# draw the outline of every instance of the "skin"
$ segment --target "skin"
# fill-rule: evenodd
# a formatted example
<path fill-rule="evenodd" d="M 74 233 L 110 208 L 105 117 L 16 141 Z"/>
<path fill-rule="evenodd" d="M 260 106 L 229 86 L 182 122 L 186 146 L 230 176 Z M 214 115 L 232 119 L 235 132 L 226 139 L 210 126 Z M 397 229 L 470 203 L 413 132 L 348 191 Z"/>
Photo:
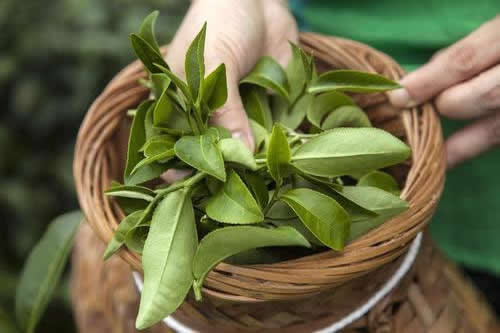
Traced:
<path fill-rule="evenodd" d="M 416 71 L 406 76 L 401 82 L 403 88 L 390 93 L 391 103 L 399 107 L 411 107 L 434 99 L 439 112 L 446 117 L 473 120 L 472 124 L 451 136 L 446 142 L 448 166 L 452 167 L 500 144 L 500 16 L 497 16 L 460 41 L 439 52 L 426 64 Z M 240 137 L 253 151 L 254 142 L 238 91 L 238 83 L 252 68 L 261 55 L 269 55 L 276 58 L 284 66 L 290 58 L 288 40 L 296 42 L 298 38 L 297 25 L 287 6 L 287 0 L 194 0 L 172 43 L 171 49 L 176 51 L 168 53 L 167 60 L 177 74 L 183 75 L 183 67 L 184 55 L 190 42 L 201 28 L 204 22 L 208 24 L 205 55 L 208 73 L 221 63 L 226 63 L 228 75 L 228 100 L 225 106 L 216 112 L 213 119 L 214 123 L 230 129 L 235 137 Z"/>

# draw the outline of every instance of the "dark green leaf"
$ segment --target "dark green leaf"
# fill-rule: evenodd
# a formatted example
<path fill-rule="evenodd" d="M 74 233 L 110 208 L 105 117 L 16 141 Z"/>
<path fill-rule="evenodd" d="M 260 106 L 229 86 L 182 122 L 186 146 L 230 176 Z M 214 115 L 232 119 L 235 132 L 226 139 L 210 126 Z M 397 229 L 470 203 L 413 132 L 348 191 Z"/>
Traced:
<path fill-rule="evenodd" d="M 292 157 L 292 161 L 295 167 L 305 173 L 317 176 L 326 177 L 335 177 L 352 173 L 361 172 L 367 172 L 399 163 L 405 161 L 408 157 L 410 153 L 409 147 L 400 140 L 389 133 L 377 128 L 338 128 L 317 136 L 311 139 L 297 149 Z"/>
<path fill-rule="evenodd" d="M 221 64 L 210 74 L 207 77 L 204 81 L 203 90 L 202 96 L 204 101 L 208 106 L 211 111 L 218 109 L 226 103 L 228 91 L 227 90 L 227 86 L 226 69 L 225 64 Z"/>
<path fill-rule="evenodd" d="M 125 238 L 127 234 L 132 228 L 136 226 L 139 220 L 143 213 L 143 211 L 136 211 L 123 219 L 118 226 L 112 238 L 108 244 L 103 256 L 105 261 L 114 254 L 121 248 L 125 241 Z"/>
<path fill-rule="evenodd" d="M 71 250 L 74 236 L 84 216 L 79 211 L 62 215 L 54 220 L 49 226 L 42 238 L 31 252 L 24 266 L 17 289 L 15 306 L 17 321 L 25 333 L 30 333 L 34 332 L 36 326 L 47 306 L 52 296 L 54 290 L 61 276 Z"/>
<path fill-rule="evenodd" d="M 145 242 L 147 238 L 150 227 L 151 221 L 145 223 L 137 225 L 131 228 L 125 235 L 124 242 L 127 248 L 141 255 L 142 255 Z"/>
<path fill-rule="evenodd" d="M 159 13 L 158 11 L 154 11 L 148 15 L 144 20 L 140 28 L 139 32 L 139 36 L 143 39 L 159 53 L 160 53 L 159 45 L 157 41 L 156 42 L 154 27 Z"/>
<path fill-rule="evenodd" d="M 192 97 L 196 100 L 200 100 L 201 96 L 200 92 L 202 91 L 203 87 L 203 83 L 205 74 L 204 53 L 205 42 L 206 34 L 206 22 L 200 31 L 191 44 L 187 51 L 185 59 L 185 70 L 188 86 L 191 92 Z"/>
<path fill-rule="evenodd" d="M 322 125 L 322 129 L 325 130 L 341 127 L 372 127 L 370 120 L 366 114 L 363 110 L 356 106 L 341 106 L 329 114 L 324 121 Z"/>
<path fill-rule="evenodd" d="M 219 140 L 218 146 L 222 154 L 224 161 L 228 162 L 232 162 L 240 164 L 252 170 L 257 170 L 257 165 L 255 159 L 252 153 L 244 143 L 240 139 L 230 138 Z"/>
<path fill-rule="evenodd" d="M 245 171 L 244 178 L 245 182 L 252 193 L 257 202 L 263 210 L 269 202 L 269 194 L 264 178 L 258 174 L 250 171 Z"/>
<path fill-rule="evenodd" d="M 128 177 L 125 182 L 126 185 L 135 185 L 142 184 L 149 181 L 159 177 L 162 174 L 172 167 L 170 164 L 149 163 L 149 161 L 143 162 L 144 160 L 140 161 L 145 164 L 136 170 L 133 174 Z"/>
<path fill-rule="evenodd" d="M 249 85 L 242 85 L 240 89 L 242 100 L 244 104 L 245 110 L 249 118 L 255 120 L 259 124 L 265 128 L 266 130 L 271 131 L 273 123 L 272 115 L 271 110 L 269 104 L 269 99 L 265 89 L 257 86 Z"/>
<path fill-rule="evenodd" d="M 152 164 L 157 164 L 154 162 L 158 162 L 165 163 L 174 158 L 176 154 L 174 149 L 173 148 L 158 154 L 148 157 L 140 161 L 136 166 L 132 172 L 132 176 L 133 175 L 144 168 L 146 168 L 150 169 Z"/>
<path fill-rule="evenodd" d="M 319 246 L 324 246 L 324 245 L 301 221 L 298 217 L 294 217 L 296 218 L 281 220 L 273 220 L 272 224 L 276 226 L 283 227 L 285 226 L 292 227 L 300 233 L 312 244 Z M 285 204 L 282 205 L 285 207 L 291 209 Z M 291 212 L 296 216 L 293 211 Z"/>
<path fill-rule="evenodd" d="M 368 92 L 380 92 L 400 88 L 400 85 L 395 82 L 380 75 L 352 70 L 334 70 L 321 74 L 316 81 L 312 83 L 308 89 L 309 92 L 315 94 L 330 91 L 340 91 L 359 92 L 363 93 Z"/>
<path fill-rule="evenodd" d="M 379 188 L 386 191 L 398 196 L 400 195 L 400 189 L 398 184 L 394 178 L 389 174 L 385 172 L 379 171 L 371 171 L 373 172 L 368 173 L 359 179 L 357 186 L 369 186 Z"/>
<path fill-rule="evenodd" d="M 268 89 L 280 95 L 289 101 L 289 85 L 286 74 L 280 64 L 276 62 L 273 58 L 265 56 L 266 57 L 261 57 L 249 75 L 242 80 L 241 83 L 247 83 L 257 85 L 263 88 Z"/>
<path fill-rule="evenodd" d="M 274 96 L 273 101 L 273 114 L 275 122 L 279 122 L 287 127 L 292 129 L 296 129 L 303 121 L 306 115 L 306 113 L 312 102 L 313 96 L 309 94 L 305 95 L 296 102 L 291 109 L 289 104 L 284 99 L 279 96 Z"/>
<path fill-rule="evenodd" d="M 341 106 L 350 105 L 354 106 L 355 104 L 353 100 L 348 96 L 340 92 L 334 91 L 314 97 L 307 111 L 307 117 L 310 122 L 318 128 L 321 128 L 323 121 L 329 113 Z"/>
<path fill-rule="evenodd" d="M 337 250 L 342 250 L 346 240 L 349 235 L 351 222 L 348 213 L 333 198 L 318 192 L 309 189 L 301 188 L 297 188 L 288 191 L 281 195 L 280 199 L 289 205 L 299 217 L 304 224 L 322 243 L 331 248 Z"/>
<path fill-rule="evenodd" d="M 162 73 L 155 73 L 151 74 L 152 90 L 154 95 L 158 100 L 163 93 L 163 92 L 167 90 L 171 82 L 171 80 L 166 74 Z"/>
<path fill-rule="evenodd" d="M 157 64 L 162 66 L 168 69 L 168 66 L 160 53 L 157 52 L 153 46 L 152 46 L 145 40 L 137 34 L 131 34 L 130 39 L 135 53 L 150 73 L 157 73 L 161 70 L 153 64 Z"/>
<path fill-rule="evenodd" d="M 183 302 L 193 281 L 192 265 L 198 242 L 194 214 L 190 197 L 187 190 L 180 190 L 170 193 L 160 202 L 154 213 L 149 233 L 145 243 L 142 258 L 144 273 L 144 286 L 142 292 L 139 311 L 136 323 L 137 329 L 145 329 L 160 321 L 175 311 Z"/>
<path fill-rule="evenodd" d="M 226 181 L 226 175 L 223 157 L 213 137 L 208 134 L 198 136 L 184 136 L 177 141 L 174 148 L 177 156 L 183 161 L 194 168 L 205 172 L 210 175 L 214 176 L 222 181 Z"/>
<path fill-rule="evenodd" d="M 268 148 L 268 144 L 270 139 L 270 135 L 268 131 L 257 122 L 253 119 L 249 119 L 250 127 L 251 127 L 254 138 L 255 138 L 256 152 L 260 152 L 262 151 L 266 152 Z"/>
<path fill-rule="evenodd" d="M 228 175 L 228 179 L 215 195 L 209 200 L 206 208 L 206 212 L 209 217 L 220 222 L 234 224 L 246 224 L 262 222 L 264 218 L 263 214 L 258 204 L 245 184 L 234 170 L 231 170 Z"/>
<path fill-rule="evenodd" d="M 279 124 L 275 124 L 272 131 L 270 139 L 269 146 L 267 152 L 267 164 L 269 172 L 273 179 L 279 184 L 281 184 L 288 171 L 291 154 L 290 148 L 285 134 Z"/>
<path fill-rule="evenodd" d="M 193 272 L 195 279 L 193 287 L 197 298 L 201 299 L 201 287 L 206 276 L 218 263 L 231 256 L 244 251 L 261 247 L 276 246 L 297 246 L 310 247 L 309 242 L 298 232 L 294 228 L 285 226 L 273 229 L 268 229 L 250 226 L 239 226 L 237 227 L 227 227 L 213 231 L 203 238 L 200 242 L 193 261 Z"/>

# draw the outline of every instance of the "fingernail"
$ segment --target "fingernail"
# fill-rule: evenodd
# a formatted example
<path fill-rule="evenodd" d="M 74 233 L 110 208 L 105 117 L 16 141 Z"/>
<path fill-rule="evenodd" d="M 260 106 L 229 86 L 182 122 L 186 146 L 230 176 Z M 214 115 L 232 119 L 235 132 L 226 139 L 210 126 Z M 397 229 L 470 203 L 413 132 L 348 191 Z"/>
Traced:
<path fill-rule="evenodd" d="M 408 92 L 406 88 L 401 88 L 388 92 L 388 94 L 390 101 L 394 106 L 403 108 L 406 107 L 412 107 L 416 105 L 417 104 L 411 97 Z"/>

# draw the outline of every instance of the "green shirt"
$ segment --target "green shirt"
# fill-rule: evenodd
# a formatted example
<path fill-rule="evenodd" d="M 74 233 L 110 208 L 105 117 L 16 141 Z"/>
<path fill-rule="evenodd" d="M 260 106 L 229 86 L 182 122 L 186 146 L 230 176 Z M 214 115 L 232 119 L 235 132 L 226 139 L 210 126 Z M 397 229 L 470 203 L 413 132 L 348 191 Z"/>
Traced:
<path fill-rule="evenodd" d="M 500 10 L 500 0 L 424 0 L 412 1 L 390 0 L 291 0 L 292 7 L 302 29 L 332 35 L 342 36 L 366 43 L 392 56 L 407 70 L 413 70 L 427 62 L 435 52 L 452 44 L 476 29 L 483 23 L 493 18 Z M 448 172 L 444 195 L 431 225 L 431 231 L 439 246 L 453 259 L 473 268 L 484 269 L 500 274 L 500 150 L 495 149 Z M 467 124 L 466 122 L 443 120 L 444 133 L 448 135 Z"/>

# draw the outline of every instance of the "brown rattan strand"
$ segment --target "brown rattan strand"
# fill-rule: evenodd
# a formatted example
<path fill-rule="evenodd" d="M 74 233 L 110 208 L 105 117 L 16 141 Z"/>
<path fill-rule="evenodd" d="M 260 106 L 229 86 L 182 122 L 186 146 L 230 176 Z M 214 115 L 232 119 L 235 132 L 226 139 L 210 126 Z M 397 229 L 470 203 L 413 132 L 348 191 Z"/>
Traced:
<path fill-rule="evenodd" d="M 492 311 L 475 289 L 450 262 L 444 259 L 432 245 L 429 239 L 425 239 L 424 243 L 414 266 L 399 286 L 366 315 L 348 327 L 344 332 L 409 333 L 488 333 L 499 332 L 500 328 Z M 138 306 L 139 295 L 133 283 L 129 265 L 116 256 L 105 263 L 101 259 L 105 245 L 85 223 L 77 235 L 72 264 L 72 294 L 74 311 L 79 330 L 86 333 L 135 333 L 134 324 Z M 177 318 L 184 320 L 187 325 L 194 325 L 202 332 L 237 332 L 233 330 L 220 328 L 224 323 L 231 322 L 231 326 L 238 325 L 238 332 L 242 331 L 241 326 L 262 327 L 282 327 L 278 329 L 253 330 L 257 332 L 296 332 L 305 333 L 325 327 L 358 305 L 358 300 L 371 295 L 379 285 L 372 285 L 369 280 L 363 280 L 358 283 L 345 285 L 327 298 L 316 298 L 308 301 L 262 306 L 259 311 L 247 312 L 248 308 L 241 304 L 226 304 L 221 308 L 202 315 L 194 305 L 187 302 L 176 314 Z M 159 324 L 146 332 L 163 333 L 174 333 L 163 324 Z M 217 319 L 207 321 L 207 315 Z"/>

